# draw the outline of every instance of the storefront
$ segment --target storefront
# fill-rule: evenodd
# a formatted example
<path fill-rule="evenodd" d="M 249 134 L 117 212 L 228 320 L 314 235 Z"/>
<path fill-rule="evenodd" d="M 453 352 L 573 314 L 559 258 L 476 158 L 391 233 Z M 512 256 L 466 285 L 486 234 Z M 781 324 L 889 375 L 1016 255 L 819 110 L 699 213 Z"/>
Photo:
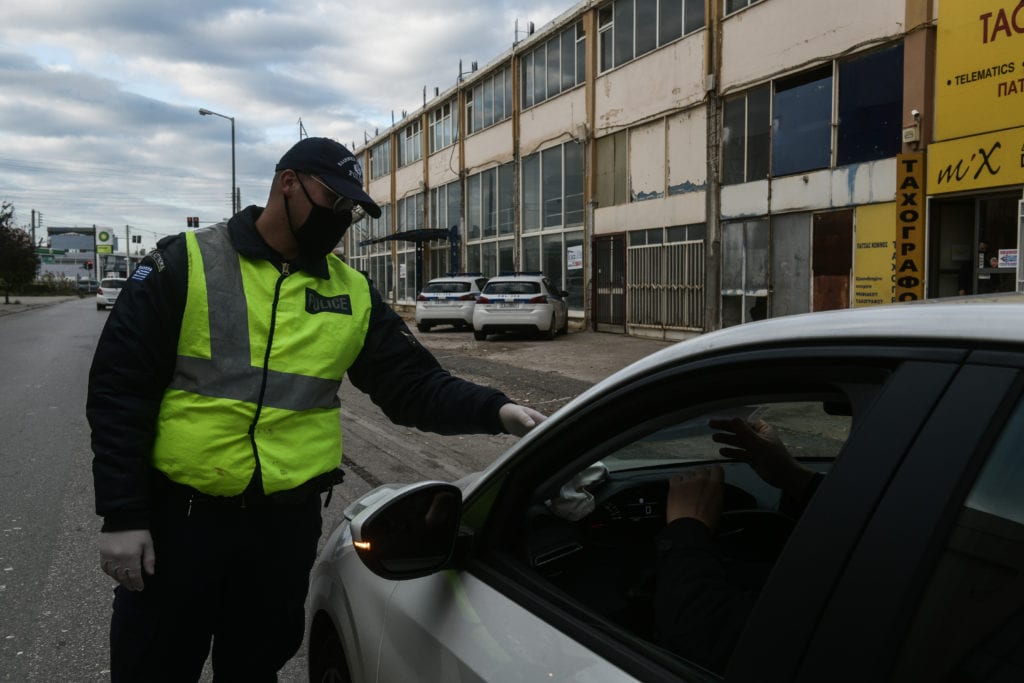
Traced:
<path fill-rule="evenodd" d="M 965 0 L 940 6 L 936 52 L 935 141 L 927 150 L 929 238 L 928 297 L 1015 291 L 1018 286 L 1018 255 L 1021 241 L 1024 188 L 1024 46 L 1024 6 L 1015 0 Z"/>

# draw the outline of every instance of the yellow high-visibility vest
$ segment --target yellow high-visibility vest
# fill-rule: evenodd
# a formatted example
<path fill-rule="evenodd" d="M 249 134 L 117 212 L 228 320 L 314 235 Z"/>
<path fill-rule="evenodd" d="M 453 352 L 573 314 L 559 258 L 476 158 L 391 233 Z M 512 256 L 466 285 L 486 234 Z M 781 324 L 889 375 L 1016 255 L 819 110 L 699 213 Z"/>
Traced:
<path fill-rule="evenodd" d="M 271 262 L 240 256 L 230 243 L 226 223 L 185 234 L 188 259 L 188 288 L 173 378 L 161 401 L 152 464 L 172 480 L 211 495 L 232 496 L 245 491 L 259 462 L 264 492 L 268 494 L 293 488 L 340 465 L 342 447 L 338 392 L 342 378 L 363 347 L 369 323 L 371 302 L 368 280 L 332 254 L 327 256 L 330 278 L 325 280 L 303 272 L 279 271 Z"/>

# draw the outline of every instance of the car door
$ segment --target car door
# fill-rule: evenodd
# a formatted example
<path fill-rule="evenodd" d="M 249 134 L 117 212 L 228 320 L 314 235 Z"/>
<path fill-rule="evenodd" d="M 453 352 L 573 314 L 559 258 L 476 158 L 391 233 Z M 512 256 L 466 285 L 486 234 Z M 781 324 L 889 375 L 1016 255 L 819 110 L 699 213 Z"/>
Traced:
<path fill-rule="evenodd" d="M 748 662 L 764 681 L 796 667 L 833 586 L 887 482 L 962 360 L 963 352 L 929 348 L 816 346 L 745 351 L 654 367 L 641 376 L 602 385 L 576 401 L 552 420 L 550 427 L 527 439 L 468 496 L 464 521 L 473 546 L 453 571 L 399 584 L 389 608 L 381 654 L 381 680 L 404 680 L 415 671 L 421 680 L 531 680 L 523 671 L 554 679 L 671 681 L 720 680 L 722 672 L 680 656 L 598 606 L 600 589 L 589 599 L 538 571 L 529 521 L 546 495 L 593 463 L 615 456 L 648 438 L 662 438 L 663 430 L 724 408 L 750 404 L 801 402 L 841 394 L 850 409 L 851 425 L 838 458 L 786 543 L 747 622 L 745 635 L 767 623 L 774 632 L 782 622 L 793 636 L 780 653 L 765 653 L 757 637 L 738 640 L 731 662 Z M 684 466 L 670 461 L 638 475 L 666 478 Z M 627 542 L 619 555 L 631 559 L 637 545 Z M 649 529 L 663 508 L 642 526 Z"/>
<path fill-rule="evenodd" d="M 1024 673 L 1024 484 L 1024 463 L 1020 446 L 1024 437 L 1024 403 L 1022 399 L 1024 356 L 1007 352 L 975 351 L 953 380 L 895 474 L 837 584 L 801 666 L 797 680 L 913 680 L 946 681 L 1019 679 Z"/>

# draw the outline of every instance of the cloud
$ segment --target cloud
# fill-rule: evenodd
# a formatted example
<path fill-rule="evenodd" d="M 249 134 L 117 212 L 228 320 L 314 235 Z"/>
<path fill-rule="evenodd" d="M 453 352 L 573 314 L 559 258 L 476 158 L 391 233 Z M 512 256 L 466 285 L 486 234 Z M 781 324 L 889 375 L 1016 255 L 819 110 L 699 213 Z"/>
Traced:
<path fill-rule="evenodd" d="M 413 1 L 408 0 L 295 2 L 280 0 L 92 0 L 75 4 L 60 0 L 35 0 L 29 3 L 6 3 L 0 39 L 0 199 L 13 201 L 20 217 L 35 209 L 43 212 L 46 225 L 133 225 L 153 236 L 182 230 L 184 216 L 200 214 L 204 220 L 222 217 L 229 209 L 231 136 L 229 121 L 197 115 L 201 106 L 235 118 L 236 172 L 244 203 L 263 203 L 276 160 L 298 136 L 299 118 L 309 134 L 333 137 L 347 144 L 391 123 L 391 111 L 417 110 L 437 86 L 443 91 L 456 83 L 460 59 L 485 65 L 512 46 L 515 19 L 540 25 L 570 7 L 543 2 Z"/>

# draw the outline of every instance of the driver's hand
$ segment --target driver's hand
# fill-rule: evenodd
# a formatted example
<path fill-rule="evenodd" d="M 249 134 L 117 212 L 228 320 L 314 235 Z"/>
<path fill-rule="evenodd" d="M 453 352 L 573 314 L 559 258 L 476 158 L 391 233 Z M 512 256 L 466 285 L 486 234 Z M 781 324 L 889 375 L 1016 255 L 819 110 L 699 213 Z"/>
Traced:
<path fill-rule="evenodd" d="M 738 417 L 728 418 L 711 418 L 708 423 L 710 427 L 721 431 L 712 435 L 713 441 L 727 445 L 718 451 L 723 456 L 749 464 L 763 481 L 797 498 L 813 477 L 814 471 L 800 465 L 789 452 L 774 428 L 763 420 L 747 421 Z"/>
<path fill-rule="evenodd" d="M 666 518 L 667 524 L 682 518 L 693 518 L 703 523 L 714 533 L 718 526 L 722 511 L 723 501 L 723 486 L 724 474 L 721 466 L 716 465 L 711 467 L 692 469 L 671 477 L 669 484 L 669 491 L 666 508 Z"/>

